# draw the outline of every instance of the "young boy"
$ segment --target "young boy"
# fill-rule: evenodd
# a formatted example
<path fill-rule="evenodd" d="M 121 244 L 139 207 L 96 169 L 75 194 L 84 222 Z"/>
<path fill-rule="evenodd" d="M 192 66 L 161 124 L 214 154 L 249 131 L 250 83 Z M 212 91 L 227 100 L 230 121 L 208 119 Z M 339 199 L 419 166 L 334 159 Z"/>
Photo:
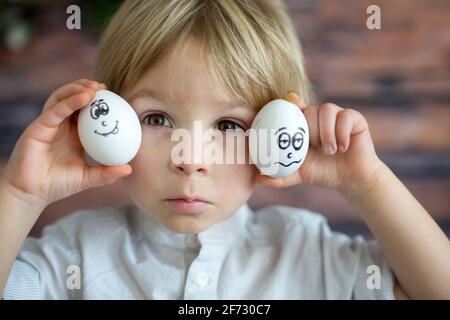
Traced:
<path fill-rule="evenodd" d="M 16 144 L 0 182 L 0 291 L 4 299 L 340 299 L 450 298 L 450 247 L 448 239 L 426 211 L 376 155 L 366 121 L 359 112 L 329 103 L 317 107 L 310 105 L 301 49 L 291 23 L 281 2 L 260 0 L 234 1 L 153 0 L 125 2 L 110 23 L 102 38 L 97 62 L 97 82 L 80 79 L 51 93 L 38 118 L 28 126 Z M 182 127 L 192 132 L 194 121 L 202 121 L 203 127 L 226 131 L 248 130 L 259 108 L 280 96 L 298 105 L 307 118 L 310 132 L 310 150 L 302 167 L 289 177 L 276 179 L 260 175 L 253 164 L 212 164 L 185 162 L 176 165 L 171 158 L 173 131 Z M 116 167 L 88 166 L 77 134 L 76 113 L 93 99 L 96 91 L 107 88 L 127 99 L 138 115 L 142 129 L 142 144 L 136 157 L 128 164 Z M 352 238 L 331 231 L 323 217 L 303 209 L 275 205 L 254 213 L 246 203 L 257 183 L 277 187 L 306 184 L 336 189 L 354 206 L 372 231 L 377 241 L 366 242 L 360 237 Z M 45 229 L 41 239 L 25 238 L 46 205 L 86 189 L 114 183 L 118 178 L 122 181 L 135 206 L 111 207 L 78 212 Z"/>

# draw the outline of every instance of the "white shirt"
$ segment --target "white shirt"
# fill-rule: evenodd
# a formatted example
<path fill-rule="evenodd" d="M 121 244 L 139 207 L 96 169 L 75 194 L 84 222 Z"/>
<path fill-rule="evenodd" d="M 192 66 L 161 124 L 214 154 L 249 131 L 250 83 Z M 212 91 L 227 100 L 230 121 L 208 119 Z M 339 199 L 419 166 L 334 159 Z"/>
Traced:
<path fill-rule="evenodd" d="M 375 241 L 366 241 L 360 236 L 353 238 L 331 231 L 324 217 L 303 209 L 284 206 L 272 206 L 254 211 L 245 203 L 234 215 L 197 234 L 182 234 L 172 232 L 135 206 L 121 206 L 82 210 L 66 217 L 45 228 L 41 238 L 27 238 L 11 270 L 4 294 L 4 299 L 394 299 L 393 289 L 394 277 Z"/>

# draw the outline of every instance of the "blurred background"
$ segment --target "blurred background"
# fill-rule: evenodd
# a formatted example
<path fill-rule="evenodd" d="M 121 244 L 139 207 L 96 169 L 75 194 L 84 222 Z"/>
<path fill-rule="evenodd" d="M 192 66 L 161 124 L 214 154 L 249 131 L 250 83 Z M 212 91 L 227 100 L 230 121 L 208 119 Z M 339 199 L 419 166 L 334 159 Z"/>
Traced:
<path fill-rule="evenodd" d="M 344 107 L 357 109 L 367 117 L 378 155 L 391 168 L 449 235 L 450 225 L 450 0 L 343 1 L 329 0 L 284 0 L 295 24 L 305 52 L 307 70 L 312 80 L 318 102 L 333 102 Z M 116 0 L 64 1 L 37 0 L 33 1 L 0 1 L 0 175 L 18 138 L 29 123 L 38 116 L 47 97 L 57 88 L 79 78 L 92 78 L 99 36 L 113 13 L 121 2 Z M 307 208 L 326 216 L 332 228 L 351 235 L 362 234 L 371 239 L 371 234 L 353 209 L 333 190 L 301 186 L 279 189 L 271 189 L 259 186 L 249 202 L 254 209 L 273 204 L 279 204 Z M 119 181 L 111 186 L 88 190 L 49 205 L 31 232 L 36 237 L 44 226 L 78 209 L 109 205 L 131 203 Z M 370 30 L 366 27 L 367 7 L 373 3 L 381 8 L 381 30 Z M 81 8 L 81 30 L 68 30 L 65 23 L 69 15 L 65 10 L 74 3 Z"/>

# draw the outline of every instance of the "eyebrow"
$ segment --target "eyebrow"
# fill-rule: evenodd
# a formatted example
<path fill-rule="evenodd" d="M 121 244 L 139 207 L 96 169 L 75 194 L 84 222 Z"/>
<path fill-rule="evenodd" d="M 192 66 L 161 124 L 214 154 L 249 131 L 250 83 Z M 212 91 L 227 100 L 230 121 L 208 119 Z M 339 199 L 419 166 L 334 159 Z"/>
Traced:
<path fill-rule="evenodd" d="M 153 89 L 149 88 L 145 88 L 140 90 L 126 98 L 127 101 L 131 103 L 133 101 L 139 98 L 148 96 L 149 97 L 155 98 L 160 101 L 162 102 L 166 101 L 166 99 L 165 95 Z M 243 104 L 237 101 L 230 101 L 222 100 L 215 103 L 220 106 L 227 107 L 230 109 L 242 109 L 247 110 L 251 112 L 253 112 L 257 111 L 255 107 L 245 104 Z"/>
<path fill-rule="evenodd" d="M 132 102 L 132 101 L 142 97 L 146 97 L 147 96 L 155 98 L 161 101 L 163 101 L 165 100 L 163 95 L 158 92 L 154 90 L 149 88 L 144 88 L 146 89 L 142 89 L 136 92 L 130 96 L 125 98 L 130 102 Z"/>

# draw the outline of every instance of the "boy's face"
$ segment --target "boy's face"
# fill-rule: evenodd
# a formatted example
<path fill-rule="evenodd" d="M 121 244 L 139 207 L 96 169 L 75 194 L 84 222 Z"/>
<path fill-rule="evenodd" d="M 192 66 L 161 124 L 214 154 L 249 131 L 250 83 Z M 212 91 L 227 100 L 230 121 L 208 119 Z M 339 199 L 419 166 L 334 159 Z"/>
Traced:
<path fill-rule="evenodd" d="M 196 233 L 204 230 L 234 213 L 238 208 L 248 200 L 254 188 L 257 169 L 253 164 L 219 164 L 193 163 L 193 157 L 185 158 L 187 163 L 175 164 L 171 157 L 172 149 L 180 141 L 171 141 L 171 135 L 174 130 L 183 128 L 193 133 L 194 121 L 201 121 L 203 131 L 212 128 L 221 130 L 225 138 L 225 128 L 248 130 L 257 110 L 241 103 L 226 104 L 234 99 L 231 95 L 219 93 L 214 86 L 201 53 L 201 44 L 191 39 L 182 53 L 170 50 L 127 92 L 121 94 L 136 110 L 142 127 L 142 142 L 138 155 L 129 163 L 133 168 L 132 174 L 122 179 L 130 197 L 138 207 L 152 215 L 170 230 L 181 233 Z M 167 200 L 184 196 L 204 199 L 211 203 L 207 207 L 196 213 L 188 213 L 174 209 Z M 248 158 L 248 145 L 243 151 Z"/>

